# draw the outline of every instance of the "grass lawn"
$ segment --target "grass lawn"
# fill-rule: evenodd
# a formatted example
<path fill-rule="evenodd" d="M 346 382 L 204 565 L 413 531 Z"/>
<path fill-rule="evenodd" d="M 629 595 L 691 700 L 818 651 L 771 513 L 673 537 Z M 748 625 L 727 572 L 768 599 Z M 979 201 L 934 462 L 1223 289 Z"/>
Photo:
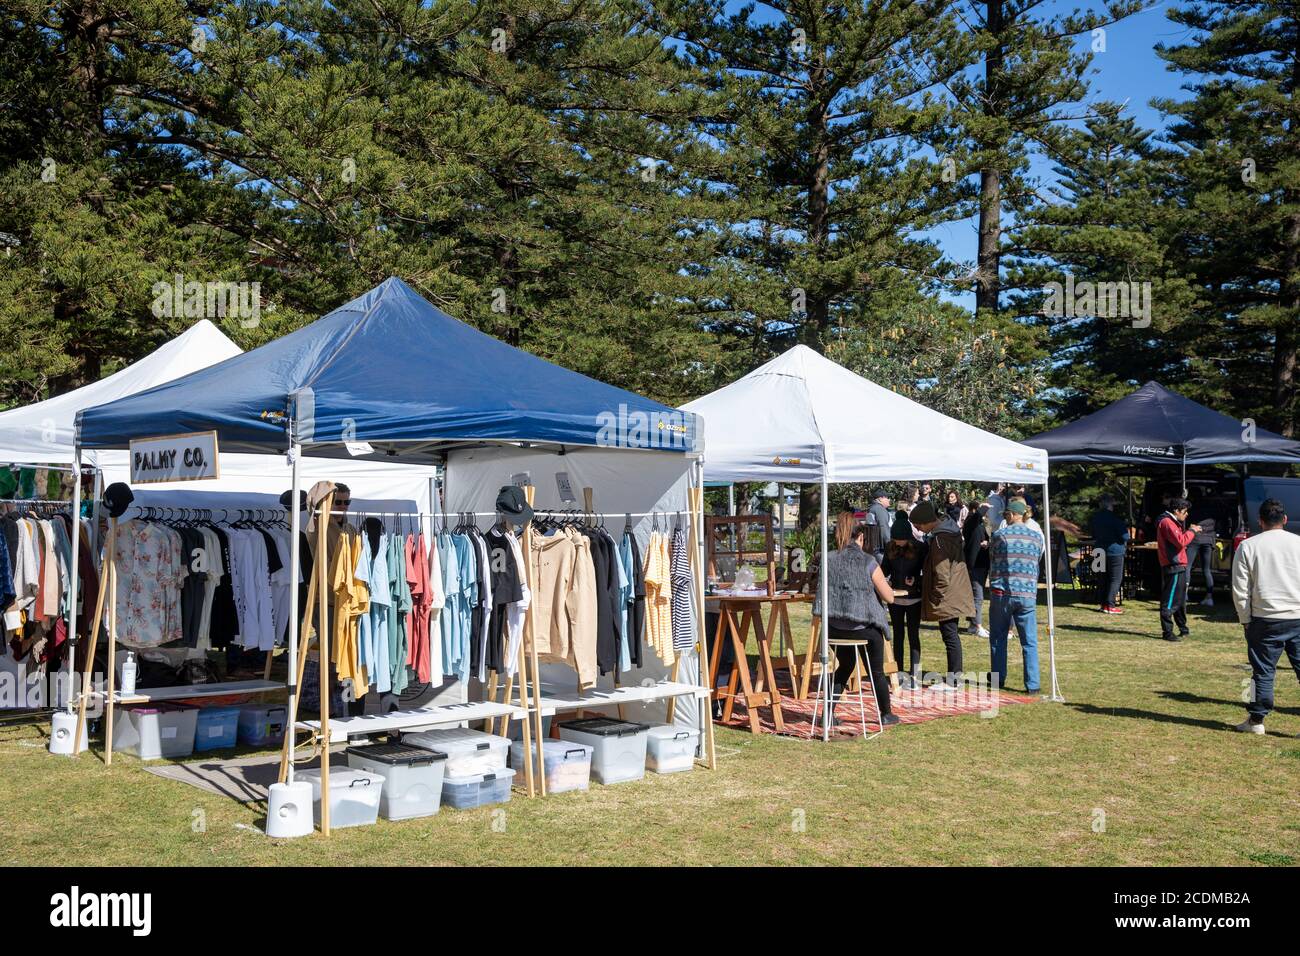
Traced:
<path fill-rule="evenodd" d="M 46 727 L 29 724 L 0 726 L 0 865 L 79 863 L 164 865 L 411 864 L 1017 864 L 1294 865 L 1300 858 L 1300 690 L 1289 670 L 1279 671 L 1278 702 L 1266 738 L 1232 733 L 1229 727 L 1245 718 L 1241 700 L 1249 679 L 1241 630 L 1227 605 L 1190 611 L 1193 637 L 1180 645 L 1162 642 L 1153 603 L 1132 601 L 1123 617 L 1103 616 L 1064 593 L 1058 615 L 1058 670 L 1066 702 L 1004 707 L 994 719 L 966 716 L 895 728 L 874 741 L 804 742 L 718 728 L 719 769 L 660 777 L 530 801 L 517 795 L 506 808 L 504 832 L 494 829 L 491 810 L 444 811 L 432 818 L 337 831 L 332 837 L 273 843 L 260 835 L 261 811 L 147 774 L 135 758 L 122 757 L 107 769 L 95 754 L 59 760 L 45 753 Z M 944 659 L 937 631 L 926 627 L 922 635 L 926 665 L 938 668 Z M 966 637 L 966 668 L 987 665 L 987 642 Z M 1018 649 L 1012 648 L 1011 689 L 1021 689 Z M 1045 610 L 1040 609 L 1044 682 L 1047 687 Z"/>

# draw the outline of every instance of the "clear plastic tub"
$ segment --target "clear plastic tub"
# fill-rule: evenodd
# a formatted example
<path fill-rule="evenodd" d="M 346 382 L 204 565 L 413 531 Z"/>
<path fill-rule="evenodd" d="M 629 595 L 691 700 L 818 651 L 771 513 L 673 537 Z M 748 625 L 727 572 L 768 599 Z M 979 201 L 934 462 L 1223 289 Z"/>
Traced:
<path fill-rule="evenodd" d="M 463 777 L 506 768 L 510 744 L 507 738 L 465 728 L 444 728 L 413 733 L 404 733 L 401 738 L 403 743 L 444 753 L 447 757 L 444 769 L 446 776 Z"/>
<path fill-rule="evenodd" d="M 373 772 L 341 768 L 330 770 L 330 816 L 331 828 L 339 828 L 374 824 L 377 820 L 384 782 L 383 776 Z M 321 817 L 321 769 L 312 769 L 299 772 L 296 776 L 309 782 L 312 788 L 314 821 L 319 825 Z"/>
<path fill-rule="evenodd" d="M 593 748 L 589 745 L 568 741 L 545 740 L 543 744 L 544 773 L 547 791 L 552 794 L 589 789 Z M 510 764 L 517 774 L 523 774 L 525 761 L 524 745 L 521 740 L 511 745 Z M 535 745 L 529 750 L 535 755 Z"/>
<path fill-rule="evenodd" d="M 203 752 L 234 747 L 237 743 L 240 708 L 236 706 L 226 707 L 204 707 L 199 710 L 197 717 L 194 752 Z"/>
<path fill-rule="evenodd" d="M 442 803 L 456 809 L 468 809 L 493 804 L 504 803 L 510 800 L 515 770 L 506 768 L 499 768 L 494 771 L 460 776 L 445 775 L 443 779 L 442 792 Z"/>
<path fill-rule="evenodd" d="M 238 727 L 238 742 L 245 745 L 256 746 L 268 746 L 282 744 L 287 720 L 287 708 L 283 705 L 250 704 L 241 706 Z"/>
<path fill-rule="evenodd" d="M 154 705 L 116 708 L 113 736 L 113 749 L 118 752 L 132 754 L 146 760 L 192 755 L 194 748 L 198 709 L 191 706 L 163 703 Z"/>
<path fill-rule="evenodd" d="M 694 768 L 696 751 L 699 738 L 699 731 L 679 726 L 663 725 L 650 725 L 647 735 L 647 751 L 646 766 L 650 770 L 661 774 L 688 771 Z"/>
<path fill-rule="evenodd" d="M 610 784 L 643 779 L 646 767 L 647 738 L 648 725 L 622 721 L 601 717 L 563 722 L 559 724 L 559 732 L 562 740 L 585 744 L 593 747 L 592 774 L 600 784 Z"/>
<path fill-rule="evenodd" d="M 445 755 L 428 749 L 400 744 L 383 743 L 347 748 L 349 767 L 355 770 L 370 771 L 383 775 L 384 781 L 379 809 L 380 815 L 387 820 L 400 820 L 434 815 L 439 811 L 444 773 Z"/>

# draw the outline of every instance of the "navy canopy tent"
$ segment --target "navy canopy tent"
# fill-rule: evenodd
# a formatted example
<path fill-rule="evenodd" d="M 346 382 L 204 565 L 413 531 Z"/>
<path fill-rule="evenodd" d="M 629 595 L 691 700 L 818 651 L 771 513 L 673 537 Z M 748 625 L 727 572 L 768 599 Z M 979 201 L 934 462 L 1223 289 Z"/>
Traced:
<path fill-rule="evenodd" d="M 1179 465 L 1254 462 L 1300 463 L 1300 443 L 1214 411 L 1150 381 L 1135 392 L 1079 420 L 1023 440 L 1024 444 L 1047 450 L 1051 463 L 1114 463 Z"/>
<path fill-rule="evenodd" d="M 447 448 L 482 442 L 526 442 L 550 445 L 613 446 L 698 452 L 697 417 L 583 376 L 508 345 L 443 313 L 398 278 L 392 278 L 303 328 L 263 346 L 158 387 L 78 413 L 79 444 L 83 448 L 126 448 L 132 438 L 216 430 L 222 452 L 286 452 L 288 417 L 296 418 L 295 436 L 308 456 L 351 457 L 359 443 L 369 443 L 375 451 L 360 456 L 428 463 L 438 461 Z"/>

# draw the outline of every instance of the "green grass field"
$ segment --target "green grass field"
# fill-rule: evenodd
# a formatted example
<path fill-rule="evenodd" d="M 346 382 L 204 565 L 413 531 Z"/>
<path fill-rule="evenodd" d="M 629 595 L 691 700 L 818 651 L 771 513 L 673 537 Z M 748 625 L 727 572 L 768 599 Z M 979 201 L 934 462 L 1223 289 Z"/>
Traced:
<path fill-rule="evenodd" d="M 444 811 L 432 818 L 337 831 L 332 837 L 273 843 L 260 835 L 261 811 L 147 774 L 133 757 L 121 757 L 108 769 L 94 753 L 72 760 L 46 754 L 44 725 L 0 726 L 0 865 L 47 864 L 240 865 L 337 864 L 674 864 L 1294 865 L 1300 858 L 1300 688 L 1289 670 L 1278 672 L 1278 704 L 1265 738 L 1230 732 L 1244 716 L 1241 698 L 1249 678 L 1241 630 L 1227 606 L 1190 610 L 1193 636 L 1181 645 L 1160 642 L 1157 616 L 1150 602 L 1131 602 L 1124 617 L 1103 616 L 1063 594 L 1058 616 L 1058 665 L 1065 702 L 1006 707 L 993 719 L 967 715 L 896 728 L 872 741 L 804 742 L 718 728 L 718 771 L 698 771 L 530 801 L 516 794 L 497 828 L 490 810 Z M 966 637 L 966 668 L 971 671 L 987 663 L 987 642 Z M 922 634 L 926 665 L 940 666 L 943 646 L 929 627 Z M 1021 689 L 1018 649 L 1013 648 L 1010 685 Z M 1045 612 L 1040 607 L 1046 685 Z"/>

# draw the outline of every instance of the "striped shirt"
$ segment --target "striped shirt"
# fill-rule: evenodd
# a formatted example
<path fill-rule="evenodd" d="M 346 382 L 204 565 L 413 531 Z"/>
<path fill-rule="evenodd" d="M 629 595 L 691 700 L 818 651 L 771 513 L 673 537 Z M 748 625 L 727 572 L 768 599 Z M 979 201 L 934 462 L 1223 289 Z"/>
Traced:
<path fill-rule="evenodd" d="M 994 590 L 1017 596 L 1036 596 L 1039 573 L 1039 561 L 1044 549 L 1043 535 L 1036 529 L 1023 523 L 1008 524 L 993 533 L 990 553 L 989 587 Z"/>
<path fill-rule="evenodd" d="M 689 557 L 686 532 L 679 528 L 672 532 L 670 565 L 672 617 L 672 643 L 675 650 L 681 650 L 693 647 L 696 642 L 696 636 L 691 587 L 692 576 Z"/>

